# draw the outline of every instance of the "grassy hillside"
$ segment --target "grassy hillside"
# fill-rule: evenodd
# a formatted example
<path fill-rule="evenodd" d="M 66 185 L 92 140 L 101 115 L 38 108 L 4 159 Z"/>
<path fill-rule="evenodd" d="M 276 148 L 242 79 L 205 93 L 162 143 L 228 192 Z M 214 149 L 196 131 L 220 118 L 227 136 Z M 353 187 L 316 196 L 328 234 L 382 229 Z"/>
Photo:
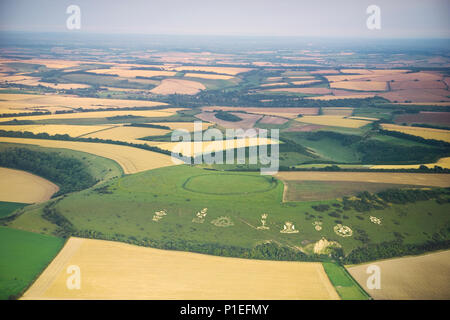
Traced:
<path fill-rule="evenodd" d="M 27 204 L 22 203 L 8 202 L 0 201 L 0 219 L 4 217 L 6 217 L 16 210 L 25 207 L 23 206 L 27 206 Z"/>
<path fill-rule="evenodd" d="M 341 244 L 345 255 L 358 246 L 401 239 L 406 244 L 417 244 L 435 239 L 437 233 L 442 231 L 441 237 L 448 239 L 448 222 L 447 212 L 450 208 L 446 195 L 441 201 L 431 200 L 402 204 L 389 204 L 381 209 L 359 212 L 351 208 L 344 208 L 343 203 L 337 200 L 294 202 L 282 203 L 283 182 L 262 177 L 257 173 L 220 172 L 187 166 L 178 166 L 158 169 L 114 179 L 103 185 L 73 194 L 49 205 L 29 208 L 15 220 L 9 226 L 51 234 L 60 234 L 63 228 L 67 234 L 123 241 L 148 246 L 214 253 L 213 249 L 206 250 L 204 246 L 225 246 L 252 249 L 259 244 L 272 243 L 311 254 L 314 243 L 323 237 Z M 352 236 L 343 237 L 334 232 L 334 227 L 338 224 L 349 226 L 353 232 Z M 281 232 L 286 221 L 293 222 L 299 233 L 286 234 Z M 195 223 L 196 214 L 206 207 L 207 214 L 203 223 Z M 267 230 L 256 229 L 261 225 L 261 215 L 267 213 Z M 167 214 L 154 221 L 155 214 L 163 209 Z M 370 215 L 382 220 L 381 226 L 371 222 Z M 320 231 L 315 230 L 315 222 L 322 222 Z M 46 219 L 41 215 L 50 212 Z"/>

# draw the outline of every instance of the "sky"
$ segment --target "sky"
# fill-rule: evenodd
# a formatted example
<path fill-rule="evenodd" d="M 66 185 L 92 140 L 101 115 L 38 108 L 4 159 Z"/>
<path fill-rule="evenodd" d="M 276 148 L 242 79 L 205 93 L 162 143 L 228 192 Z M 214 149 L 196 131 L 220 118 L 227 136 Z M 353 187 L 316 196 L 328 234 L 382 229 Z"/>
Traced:
<path fill-rule="evenodd" d="M 62 32 L 130 34 L 219 35 L 244 36 L 287 36 L 337 38 L 450 38 L 450 0 L 284 0 L 118 0 L 0 0 L 0 31 Z M 65 23 L 69 16 L 66 12 L 68 5 L 79 5 L 81 12 L 81 28 L 77 30 L 68 30 Z M 369 16 L 365 11 L 369 5 L 376 5 L 380 8 L 381 30 L 369 30 L 365 24 Z"/>

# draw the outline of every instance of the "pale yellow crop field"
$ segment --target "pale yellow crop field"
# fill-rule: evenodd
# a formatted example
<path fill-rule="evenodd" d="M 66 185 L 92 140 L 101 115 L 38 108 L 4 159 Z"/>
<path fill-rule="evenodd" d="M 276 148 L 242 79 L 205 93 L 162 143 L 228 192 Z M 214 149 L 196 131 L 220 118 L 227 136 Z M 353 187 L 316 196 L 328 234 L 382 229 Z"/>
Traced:
<path fill-rule="evenodd" d="M 446 174 L 407 173 L 377 172 L 323 172 L 305 171 L 287 172 L 279 172 L 276 177 L 284 181 L 350 181 L 361 182 L 386 183 L 412 185 L 424 186 L 445 187 L 450 187 L 450 180 Z"/>
<path fill-rule="evenodd" d="M 160 123 L 148 123 L 150 124 L 166 126 L 170 128 L 172 130 L 181 129 L 186 130 L 190 132 L 194 132 L 194 122 L 162 122 Z M 207 123 L 209 122 L 202 121 L 202 130 L 204 130 L 213 125 L 212 123 Z"/>
<path fill-rule="evenodd" d="M 96 98 L 86 98 L 64 95 L 52 95 L 16 94 L 8 94 L 0 93 L 0 113 L 4 113 L 34 111 L 33 109 L 44 109 L 48 107 L 80 108 L 87 109 L 115 108 L 132 107 L 149 107 L 162 106 L 167 104 L 161 102 L 134 100 L 108 99 Z"/>
<path fill-rule="evenodd" d="M 95 131 L 107 129 L 113 127 L 110 125 L 95 125 L 91 126 L 87 125 L 55 125 L 48 124 L 44 125 L 0 125 L 0 130 L 10 131 L 31 132 L 35 134 L 42 133 L 48 133 L 49 135 L 62 134 L 67 134 L 72 137 L 76 137 L 90 133 Z"/>
<path fill-rule="evenodd" d="M 141 77 L 145 77 L 168 76 L 173 76 L 177 73 L 173 71 L 157 70 L 134 70 L 112 67 L 114 68 L 106 69 L 101 69 L 89 70 L 89 72 L 99 74 L 106 74 L 117 75 L 121 77 L 130 78 L 134 78 L 138 76 Z"/>
<path fill-rule="evenodd" d="M 331 88 L 340 89 L 344 89 L 362 91 L 385 91 L 387 87 L 387 86 L 386 82 L 382 81 L 341 81 L 337 82 L 331 82 L 330 85 Z"/>
<path fill-rule="evenodd" d="M 296 299 L 340 299 L 329 280 L 321 264 L 314 262 L 267 261 L 213 256 L 187 252 L 163 250 L 110 241 L 75 238 L 71 237 L 57 256 L 36 281 L 25 293 L 21 299 L 155 299 L 188 299 L 192 300 L 231 299 Z M 68 275 L 66 271 L 69 265 L 79 266 L 81 273 L 81 286 L 79 290 L 69 290 L 66 284 Z"/>
<path fill-rule="evenodd" d="M 369 167 L 372 169 L 418 169 L 422 164 L 418 164 L 414 165 L 376 165 Z M 450 157 L 446 157 L 438 160 L 437 162 L 433 163 L 423 164 L 429 168 L 433 168 L 436 166 L 441 166 L 439 167 L 450 169 Z"/>
<path fill-rule="evenodd" d="M 324 101 L 340 99 L 358 99 L 371 98 L 375 96 L 375 94 L 357 94 L 353 95 L 342 95 L 338 96 L 334 95 L 328 95 L 312 97 L 307 97 L 304 99 L 319 100 L 324 100 Z"/>
<path fill-rule="evenodd" d="M 383 129 L 392 131 L 396 131 L 404 133 L 421 137 L 427 139 L 441 140 L 443 141 L 450 142 L 450 130 L 437 129 L 417 127 L 403 126 L 399 125 L 387 124 L 382 124 Z"/>
<path fill-rule="evenodd" d="M 230 149 L 247 147 L 265 145 L 274 144 L 278 144 L 279 142 L 268 138 L 246 137 L 246 138 L 231 140 L 213 141 L 179 142 L 157 142 L 147 141 L 146 143 L 151 146 L 156 146 L 162 149 L 177 153 L 180 153 L 185 156 L 195 156 L 206 153 L 211 152 L 216 152 Z"/>
<path fill-rule="evenodd" d="M 0 167 L 0 201 L 24 203 L 29 203 L 27 204 L 42 202 L 49 200 L 53 194 L 59 190 L 59 187 L 53 183 L 43 178 L 25 171 Z"/>
<path fill-rule="evenodd" d="M 240 73 L 247 72 L 252 70 L 254 69 L 248 68 L 244 68 L 226 67 L 222 67 L 200 66 L 178 66 L 180 67 L 169 68 L 170 70 L 181 71 L 194 71 L 211 72 L 230 75 L 234 76 Z"/>
<path fill-rule="evenodd" d="M 233 79 L 234 77 L 230 75 L 212 74 L 194 73 L 185 73 L 184 77 L 199 78 L 207 79 L 220 80 L 226 80 Z"/>
<path fill-rule="evenodd" d="M 207 88 L 201 83 L 196 81 L 177 79 L 164 79 L 158 86 L 149 91 L 153 92 L 152 93 L 164 95 L 173 94 L 182 94 L 193 95 Z"/>
<path fill-rule="evenodd" d="M 346 268 L 355 279 L 374 299 L 387 300 L 450 300 L 450 250 L 438 252 L 417 256 L 411 256 L 378 261 Z M 381 289 L 367 289 L 367 279 L 369 275 L 366 272 L 369 265 L 375 265 L 380 268 L 381 280 Z"/>
<path fill-rule="evenodd" d="M 122 168 L 125 174 L 135 173 L 152 169 L 169 166 L 181 163 L 179 162 L 173 162 L 170 156 L 154 152 L 132 147 L 111 144 L 101 143 L 79 142 L 37 139 L 11 138 L 7 137 L 0 137 L 0 142 L 4 142 L 37 145 L 43 147 L 68 149 L 85 152 L 111 159 L 117 162 Z"/>
<path fill-rule="evenodd" d="M 184 110 L 180 108 L 169 108 L 171 109 L 151 110 L 138 110 L 106 111 L 81 112 L 62 114 L 41 115 L 35 116 L 11 116 L 12 118 L 16 118 L 22 120 L 36 120 L 59 119 L 78 119 L 99 118 L 103 118 L 121 116 L 127 116 L 129 115 L 145 117 L 168 117 L 175 114 L 177 110 Z M 4 117 L 5 121 L 10 119 L 10 117 Z"/>
<path fill-rule="evenodd" d="M 351 119 L 343 116 L 335 115 L 318 115 L 316 116 L 304 116 L 300 118 L 296 118 L 295 120 L 300 122 L 312 124 L 331 126 L 343 127 L 352 128 L 358 128 L 363 126 L 371 122 L 371 121 Z"/>
<path fill-rule="evenodd" d="M 289 84 L 285 82 L 276 82 L 274 83 L 269 83 L 261 84 L 260 87 L 264 87 L 279 86 L 288 86 Z"/>
<path fill-rule="evenodd" d="M 321 81 L 319 80 L 302 80 L 300 81 L 292 81 L 290 82 L 294 85 L 304 85 L 316 83 Z"/>
<path fill-rule="evenodd" d="M 143 144 L 147 143 L 147 141 L 139 140 L 137 139 L 148 136 L 153 136 L 164 135 L 170 132 L 170 130 L 161 129 L 155 128 L 135 127 L 129 126 L 115 126 L 108 129 L 95 132 L 82 136 L 88 138 L 110 139 L 111 140 L 122 141 L 130 143 Z"/>

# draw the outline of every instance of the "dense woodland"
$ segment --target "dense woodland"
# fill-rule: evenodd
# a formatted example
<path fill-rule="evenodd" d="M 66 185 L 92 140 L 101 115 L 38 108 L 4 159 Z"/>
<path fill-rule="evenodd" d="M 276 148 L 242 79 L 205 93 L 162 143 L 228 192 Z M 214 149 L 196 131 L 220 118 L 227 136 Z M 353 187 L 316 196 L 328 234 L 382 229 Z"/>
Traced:
<path fill-rule="evenodd" d="M 45 178 L 57 184 L 61 188 L 54 196 L 61 195 L 70 192 L 79 191 L 87 188 L 93 185 L 97 182 L 89 172 L 87 167 L 84 163 L 77 159 L 61 155 L 57 152 L 39 152 L 24 148 L 8 148 L 0 152 L 0 166 L 17 169 L 24 170 Z"/>

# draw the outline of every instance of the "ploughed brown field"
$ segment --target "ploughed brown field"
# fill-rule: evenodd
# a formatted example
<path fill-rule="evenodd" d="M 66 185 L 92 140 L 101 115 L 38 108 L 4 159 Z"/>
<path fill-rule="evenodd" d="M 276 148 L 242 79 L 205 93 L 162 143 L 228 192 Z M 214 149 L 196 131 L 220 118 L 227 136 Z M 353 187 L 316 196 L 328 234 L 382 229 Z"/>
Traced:
<path fill-rule="evenodd" d="M 305 171 L 289 172 L 280 172 L 275 176 L 284 181 L 356 181 L 363 182 L 386 183 L 412 185 L 442 187 L 450 187 L 450 180 L 446 174 L 405 173 L 375 172 L 319 172 Z"/>
<path fill-rule="evenodd" d="M 418 256 L 413 256 L 391 259 L 353 266 L 347 268 L 350 273 L 361 286 L 375 299 L 385 300 L 408 299 L 418 300 L 423 299 L 431 299 L 435 300 L 439 299 L 446 300 L 450 300 L 450 250 Z M 366 271 L 369 265 L 377 265 L 380 269 L 381 289 L 369 289 L 367 286 L 367 279 L 369 275 Z"/>
<path fill-rule="evenodd" d="M 395 117 L 395 121 L 397 124 L 401 124 L 405 123 L 410 124 L 417 123 L 446 126 L 450 126 L 450 112 L 431 112 L 424 111 L 414 114 L 404 113 L 406 114 L 401 114 Z"/>

